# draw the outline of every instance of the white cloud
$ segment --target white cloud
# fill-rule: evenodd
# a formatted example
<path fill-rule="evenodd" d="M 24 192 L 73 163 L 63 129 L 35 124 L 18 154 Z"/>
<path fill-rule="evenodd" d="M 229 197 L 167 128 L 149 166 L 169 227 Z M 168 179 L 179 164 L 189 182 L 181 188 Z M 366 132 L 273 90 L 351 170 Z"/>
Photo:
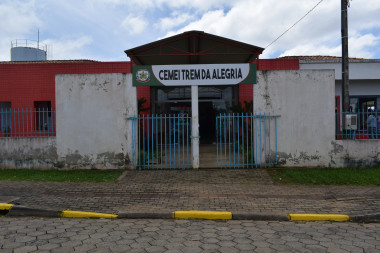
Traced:
<path fill-rule="evenodd" d="M 305 1 L 291 0 L 278 2 L 274 0 L 256 1 L 250 1 L 246 0 L 237 2 L 227 13 L 223 9 L 208 11 L 203 14 L 200 19 L 192 22 L 179 29 L 168 32 L 165 36 L 169 36 L 189 30 L 200 30 L 262 47 L 265 47 L 295 23 L 313 7 L 318 1 Z M 310 54 L 340 55 L 340 3 L 337 1 L 324 1 L 317 8 L 291 29 L 275 43 L 265 50 L 261 58 L 268 58 L 277 57 L 278 55 L 301 54 L 312 55 Z M 377 16 L 380 11 L 380 1 L 373 0 L 363 6 L 354 6 L 356 2 L 352 2 L 349 11 L 349 18 L 352 11 L 353 13 L 349 23 L 350 34 L 354 34 L 358 29 L 380 27 Z M 354 54 L 360 57 L 376 56 L 374 54 L 370 54 L 368 50 L 368 46 L 380 45 L 378 40 L 367 36 L 360 39 L 355 37 L 351 38 L 350 48 L 352 56 Z M 368 22 L 365 26 L 358 18 L 356 12 L 365 17 Z M 372 43 L 367 43 L 369 38 Z"/>
<path fill-rule="evenodd" d="M 121 26 L 122 27 L 130 34 L 133 35 L 137 35 L 145 32 L 146 26 L 147 28 L 148 23 L 144 17 L 136 16 L 130 14 L 122 21 Z"/>
<path fill-rule="evenodd" d="M 6 1 L 0 3 L 0 14 L 1 20 L 0 25 L 0 29 L 3 33 L 12 34 L 22 34 L 27 32 L 33 27 L 37 26 L 40 22 L 40 21 L 36 14 L 34 5 L 34 1 L 26 1 L 22 3 L 15 1 Z"/>
<path fill-rule="evenodd" d="M 349 56 L 351 57 L 368 58 L 372 58 L 375 56 L 375 52 L 374 47 L 378 46 L 380 43 L 380 36 L 375 36 L 372 34 L 366 34 L 364 35 L 352 36 L 349 40 L 348 44 L 349 46 Z"/>
<path fill-rule="evenodd" d="M 275 0 L 135 0 L 86 0 L 82 1 L 70 0 L 61 1 L 41 0 L 0 0 L 0 60 L 9 60 L 10 40 L 22 38 L 32 39 L 37 37 L 37 28 L 41 29 L 41 38 L 47 38 L 54 47 L 54 59 L 60 55 L 65 58 L 85 57 L 97 60 L 119 58 L 124 49 L 135 47 L 165 37 L 191 30 L 199 30 L 262 47 L 265 47 L 309 11 L 319 0 L 310 0 L 306 1 L 294 0 L 281 1 Z M 325 0 L 313 11 L 275 43 L 265 50 L 261 58 L 272 58 L 287 54 L 325 54 L 340 55 L 341 36 L 340 31 L 340 1 Z M 378 16 L 380 12 L 380 0 L 367 0 L 365 1 L 352 1 L 349 10 L 349 56 L 380 58 L 380 24 Z M 59 53 L 58 48 L 65 48 L 65 42 L 71 49 L 64 53 Z M 86 46 L 74 48 L 82 43 Z"/>
<path fill-rule="evenodd" d="M 177 27 L 192 19 L 194 17 L 187 13 L 173 13 L 173 16 L 171 17 L 167 17 L 160 19 L 159 23 L 156 25 L 159 29 L 164 30 L 164 31 L 169 30 L 175 27 Z"/>
<path fill-rule="evenodd" d="M 223 26 L 223 20 L 224 14 L 223 10 L 216 10 L 214 11 L 210 11 L 203 15 L 201 19 L 193 22 L 178 30 L 168 32 L 165 37 L 168 37 L 177 34 L 182 33 L 186 31 L 195 30 L 207 31 L 211 33 L 219 34 L 220 33 L 216 32 L 217 28 Z M 216 23 L 215 20 L 219 20 L 220 22 L 221 23 Z"/>
<path fill-rule="evenodd" d="M 54 60 L 52 59 L 58 60 L 81 59 L 92 59 L 90 55 L 86 51 L 86 47 L 90 46 L 93 40 L 90 36 L 84 36 L 74 39 L 62 39 L 56 40 L 48 39 L 41 42 L 48 46 L 48 51 L 49 60 Z"/>
<path fill-rule="evenodd" d="M 38 26 L 42 23 L 37 16 L 35 8 L 35 3 L 33 0 L 21 2 L 15 1 L 10 1 L 6 0 L 0 2 L 0 15 L 1 19 L 0 26 L 0 61 L 10 60 L 10 49 L 11 41 L 17 39 L 30 39 L 37 38 L 37 34 Z M 32 29 L 35 32 L 34 37 L 30 38 L 27 34 L 29 34 Z"/>
<path fill-rule="evenodd" d="M 170 8 L 176 9 L 183 8 L 187 9 L 192 8 L 203 12 L 212 9 L 219 9 L 225 7 L 229 8 L 230 7 L 243 1 L 241 0 L 173 0 L 157 0 L 159 1 L 154 1 L 159 5 L 157 6 L 165 5 L 169 7 Z"/>
<path fill-rule="evenodd" d="M 313 55 L 322 55 L 337 56 L 341 55 L 341 46 L 333 47 L 328 47 L 323 45 L 315 44 L 301 44 L 297 46 L 282 53 L 279 57 L 286 56 L 292 56 Z"/>

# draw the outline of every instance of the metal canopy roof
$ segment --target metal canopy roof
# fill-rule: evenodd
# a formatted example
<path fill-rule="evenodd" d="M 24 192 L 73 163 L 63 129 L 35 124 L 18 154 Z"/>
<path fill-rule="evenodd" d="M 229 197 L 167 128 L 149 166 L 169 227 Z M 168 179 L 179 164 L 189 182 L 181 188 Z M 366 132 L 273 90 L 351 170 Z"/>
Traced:
<path fill-rule="evenodd" d="M 206 64 L 229 63 L 248 63 L 253 61 L 258 58 L 258 55 L 261 54 L 264 48 L 259 47 L 218 36 L 206 33 L 202 31 L 189 31 L 183 33 L 124 51 L 136 65 L 164 65 L 187 64 Z"/>

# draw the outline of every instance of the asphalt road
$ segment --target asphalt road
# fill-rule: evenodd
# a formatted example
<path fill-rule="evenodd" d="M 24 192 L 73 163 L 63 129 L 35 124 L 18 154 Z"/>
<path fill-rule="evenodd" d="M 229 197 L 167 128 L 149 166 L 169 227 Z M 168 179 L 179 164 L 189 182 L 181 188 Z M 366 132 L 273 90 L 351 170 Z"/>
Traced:
<path fill-rule="evenodd" d="M 286 222 L 264 221 L 240 221 L 236 220 L 224 221 L 190 220 L 138 219 L 119 219 L 115 220 L 99 219 L 77 219 L 24 217 L 20 218 L 8 217 L 0 217 L 0 252 L 125 252 L 248 252 L 380 252 L 380 224 L 364 224 L 344 222 Z"/>

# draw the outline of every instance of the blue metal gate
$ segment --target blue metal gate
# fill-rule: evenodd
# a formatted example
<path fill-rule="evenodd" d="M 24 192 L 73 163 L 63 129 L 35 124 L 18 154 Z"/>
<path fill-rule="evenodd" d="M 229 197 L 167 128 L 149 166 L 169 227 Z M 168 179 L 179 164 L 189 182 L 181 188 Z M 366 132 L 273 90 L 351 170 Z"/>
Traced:
<path fill-rule="evenodd" d="M 217 166 L 225 168 L 236 168 L 269 167 L 277 164 L 277 118 L 280 116 L 273 116 L 263 113 L 265 114 L 220 114 L 217 118 L 216 122 L 217 140 Z"/>
<path fill-rule="evenodd" d="M 158 114 L 154 115 L 141 115 L 137 117 L 128 118 L 133 120 L 132 131 L 132 162 L 135 168 L 140 170 L 145 169 L 184 169 L 192 167 L 192 153 L 191 130 L 191 116 L 184 114 Z"/>

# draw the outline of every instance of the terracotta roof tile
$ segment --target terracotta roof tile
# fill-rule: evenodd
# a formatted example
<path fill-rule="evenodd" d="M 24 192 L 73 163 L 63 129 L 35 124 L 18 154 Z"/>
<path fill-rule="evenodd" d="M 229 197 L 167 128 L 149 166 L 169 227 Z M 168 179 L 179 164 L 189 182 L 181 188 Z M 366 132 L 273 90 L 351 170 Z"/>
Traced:
<path fill-rule="evenodd" d="M 36 61 L 0 61 L 0 64 L 38 64 L 55 63 L 71 63 L 94 62 L 101 62 L 99 61 L 83 59 L 78 59 L 80 60 L 54 60 Z"/>
<path fill-rule="evenodd" d="M 317 60 L 338 60 L 338 61 L 342 59 L 342 57 L 336 56 L 327 56 L 317 55 L 315 56 L 289 56 L 279 57 L 279 59 L 296 59 L 308 61 Z M 349 57 L 349 59 L 362 60 L 364 60 L 364 58 L 355 58 Z"/>

